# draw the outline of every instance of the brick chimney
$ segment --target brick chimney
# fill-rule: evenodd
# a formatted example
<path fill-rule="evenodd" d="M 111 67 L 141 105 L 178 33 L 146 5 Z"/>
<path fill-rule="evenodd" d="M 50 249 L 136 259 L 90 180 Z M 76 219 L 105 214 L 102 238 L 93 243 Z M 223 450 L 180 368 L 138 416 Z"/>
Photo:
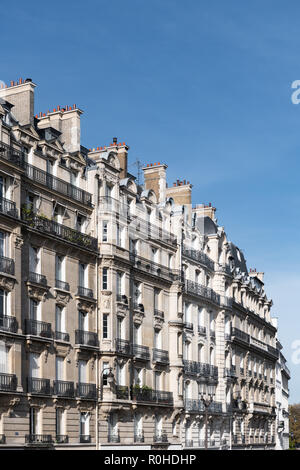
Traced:
<path fill-rule="evenodd" d="M 192 199 L 192 185 L 189 181 L 176 179 L 178 180 L 172 184 L 174 185 L 166 189 L 166 195 L 168 199 L 170 197 L 173 198 L 175 204 L 182 205 L 191 205 Z"/>
<path fill-rule="evenodd" d="M 11 81 L 9 85 L 5 88 L 0 88 L 0 97 L 6 100 L 14 106 L 12 112 L 21 125 L 33 124 L 34 120 L 34 90 L 36 86 L 31 79 L 27 79 L 24 81 L 20 78 L 17 82 Z"/>
<path fill-rule="evenodd" d="M 80 137 L 81 133 L 80 124 L 80 116 L 84 112 L 75 106 L 77 105 L 73 105 L 64 107 L 58 106 L 51 111 L 46 114 L 40 113 L 38 125 L 39 128 L 44 129 L 42 128 L 52 127 L 61 132 L 60 141 L 64 143 L 64 147 L 67 152 L 73 152 L 80 151 Z"/>
<path fill-rule="evenodd" d="M 118 157 L 120 164 L 121 171 L 120 174 L 120 179 L 126 178 L 127 177 L 128 167 L 128 152 L 129 148 L 125 143 L 121 144 L 122 143 L 117 144 L 117 138 L 114 138 L 113 142 L 116 146 L 116 149 Z"/>
<path fill-rule="evenodd" d="M 257 272 L 256 269 L 250 269 L 249 272 L 249 276 L 251 277 L 255 277 L 259 279 L 263 284 L 264 282 L 264 272 Z"/>
<path fill-rule="evenodd" d="M 158 163 L 148 164 L 143 168 L 144 176 L 144 185 L 146 190 L 151 189 L 155 192 L 158 202 L 162 202 L 165 201 L 166 197 L 167 184 L 166 183 L 166 173 L 167 165 L 157 162 Z"/>

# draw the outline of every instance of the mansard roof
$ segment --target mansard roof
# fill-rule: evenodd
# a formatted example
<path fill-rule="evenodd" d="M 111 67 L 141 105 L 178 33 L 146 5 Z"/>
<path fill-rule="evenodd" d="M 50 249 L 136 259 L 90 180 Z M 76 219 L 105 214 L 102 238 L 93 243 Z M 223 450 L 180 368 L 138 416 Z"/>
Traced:
<path fill-rule="evenodd" d="M 197 217 L 196 222 L 196 226 L 200 232 L 201 233 L 205 235 L 212 235 L 217 234 L 218 230 L 218 228 L 216 224 L 210 217 L 206 216 L 201 216 L 203 217 Z"/>

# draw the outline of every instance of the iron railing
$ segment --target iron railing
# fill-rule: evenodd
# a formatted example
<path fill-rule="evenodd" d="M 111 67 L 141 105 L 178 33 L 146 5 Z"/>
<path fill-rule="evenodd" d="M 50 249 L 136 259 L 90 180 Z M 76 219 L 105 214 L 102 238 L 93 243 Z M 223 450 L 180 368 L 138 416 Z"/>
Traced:
<path fill-rule="evenodd" d="M 25 443 L 30 444 L 52 444 L 53 442 L 52 435 L 31 434 L 27 434 L 26 436 L 25 434 Z"/>
<path fill-rule="evenodd" d="M 50 395 L 51 393 L 50 380 L 48 379 L 40 378 L 28 377 L 27 380 L 27 388 L 29 393 L 35 394 Z"/>
<path fill-rule="evenodd" d="M 26 319 L 26 334 L 30 334 L 32 335 L 39 336 L 47 338 L 51 338 L 52 334 L 51 329 L 51 323 L 30 319 Z"/>
<path fill-rule="evenodd" d="M 3 215 L 4 214 L 11 216 L 15 218 L 18 218 L 19 215 L 16 207 L 16 203 L 1 196 L 0 197 L 0 211 Z"/>
<path fill-rule="evenodd" d="M 75 330 L 75 344 L 87 346 L 97 347 L 99 343 L 97 334 L 95 332 L 91 332 L 82 330 Z"/>
<path fill-rule="evenodd" d="M 250 339 L 250 338 L 249 334 L 246 333 L 237 328 L 233 327 L 231 333 L 232 338 L 235 337 L 244 342 L 249 343 Z"/>
<path fill-rule="evenodd" d="M 24 154 L 21 150 L 15 149 L 13 147 L 6 144 L 2 142 L 0 142 L 0 157 L 22 168 L 24 167 Z"/>
<path fill-rule="evenodd" d="M 192 330 L 193 332 L 194 325 L 193 327 L 193 323 L 188 322 L 184 322 L 183 326 L 184 326 L 185 329 Z"/>
<path fill-rule="evenodd" d="M 81 286 L 78 286 L 78 288 L 77 295 L 93 299 L 93 291 L 92 289 Z"/>
<path fill-rule="evenodd" d="M 55 282 L 55 287 L 62 290 L 67 291 L 69 292 L 70 290 L 70 286 L 68 282 L 63 281 L 56 279 Z"/>
<path fill-rule="evenodd" d="M 144 431 L 142 430 L 138 430 L 134 432 L 134 442 L 136 442 L 143 443 L 144 441 Z"/>
<path fill-rule="evenodd" d="M 0 390 L 3 391 L 16 391 L 17 385 L 17 378 L 15 374 L 12 374 L 0 373 Z"/>
<path fill-rule="evenodd" d="M 58 396 L 67 397 L 74 397 L 75 393 L 74 384 L 73 382 L 67 381 L 55 380 L 53 383 L 53 393 Z"/>
<path fill-rule="evenodd" d="M 137 255 L 130 253 L 130 260 L 133 264 L 134 268 L 150 274 L 154 276 L 159 277 L 172 282 L 176 281 L 181 279 L 181 275 L 180 270 L 169 269 L 165 266 Z"/>
<path fill-rule="evenodd" d="M 198 325 L 198 334 L 202 335 L 206 335 L 206 327 L 204 326 Z"/>
<path fill-rule="evenodd" d="M 131 233 L 137 233 L 135 232 L 141 233 L 142 237 L 145 237 L 149 239 L 162 241 L 162 242 L 174 245 L 177 243 L 177 237 L 172 233 L 152 223 L 135 216 L 133 220 L 129 225 L 129 229 Z"/>
<path fill-rule="evenodd" d="M 133 347 L 133 354 L 137 359 L 148 360 L 150 359 L 150 354 L 149 347 L 136 344 L 134 344 Z"/>
<path fill-rule="evenodd" d="M 97 239 L 74 229 L 66 226 L 55 221 L 47 218 L 36 215 L 32 211 L 22 210 L 22 219 L 27 223 L 29 227 L 33 228 L 47 234 L 58 237 L 70 243 L 73 243 L 83 248 L 95 251 L 97 251 Z"/>
<path fill-rule="evenodd" d="M 46 287 L 47 285 L 47 280 L 45 276 L 41 274 L 33 272 L 29 272 L 28 281 L 31 282 L 42 285 Z"/>
<path fill-rule="evenodd" d="M 192 399 L 186 398 L 185 401 L 185 407 L 186 411 L 193 412 L 205 412 L 205 406 L 202 400 L 200 399 Z M 212 413 L 222 413 L 222 403 L 220 402 L 214 402 L 214 401 L 210 403 L 208 407 L 208 411 Z"/>
<path fill-rule="evenodd" d="M 83 383 L 81 382 L 77 384 L 76 392 L 76 396 L 82 398 L 91 399 L 95 400 L 97 396 L 96 384 L 88 383 Z"/>
<path fill-rule="evenodd" d="M 167 433 L 162 431 L 163 432 L 156 432 L 153 438 L 153 441 L 157 443 L 166 443 L 168 442 L 168 438 Z"/>
<path fill-rule="evenodd" d="M 169 362 L 169 355 L 168 351 L 155 348 L 153 348 L 153 361 L 156 362 L 164 364 L 168 364 Z"/>
<path fill-rule="evenodd" d="M 0 257 L 0 272 L 6 273 L 7 274 L 14 275 L 15 273 L 15 263 L 13 259 L 1 256 Z"/>
<path fill-rule="evenodd" d="M 69 438 L 68 435 L 56 435 L 55 438 L 55 443 L 60 444 L 65 444 L 69 442 Z"/>
<path fill-rule="evenodd" d="M 118 338 L 115 341 L 116 352 L 123 354 L 131 354 L 131 346 L 130 341 Z"/>
<path fill-rule="evenodd" d="M 16 333 L 18 328 L 18 324 L 16 318 L 12 316 L 1 316 L 0 314 L 0 330 L 5 331 Z"/>
<path fill-rule="evenodd" d="M 55 331 L 55 339 L 58 340 L 63 341 L 70 342 L 70 338 L 69 334 L 65 332 Z"/>
<path fill-rule="evenodd" d="M 116 398 L 119 399 L 129 399 L 129 388 L 127 386 L 121 385 L 116 385 Z"/>
<path fill-rule="evenodd" d="M 64 180 L 54 176 L 47 172 L 27 163 L 24 163 L 25 175 L 32 181 L 47 187 L 48 188 L 65 196 L 90 207 L 92 207 L 92 194 L 89 193 L 69 183 Z"/>
<path fill-rule="evenodd" d="M 133 400 L 140 402 L 148 402 L 160 404 L 171 405 L 173 404 L 173 394 L 172 392 L 157 390 L 153 390 L 150 388 L 133 386 L 131 394 Z"/>
<path fill-rule="evenodd" d="M 191 280 L 186 280 L 185 284 L 186 290 L 187 292 L 192 293 L 209 300 L 219 305 L 220 303 L 220 295 L 216 293 L 213 289 L 210 288 L 197 283 Z"/>
<path fill-rule="evenodd" d="M 201 251 L 193 249 L 185 248 L 187 247 L 183 246 L 182 254 L 185 256 L 190 258 L 203 264 L 213 271 L 214 269 L 214 261 L 204 253 Z"/>
<path fill-rule="evenodd" d="M 90 443 L 91 441 L 91 435 L 80 435 L 80 443 Z"/>

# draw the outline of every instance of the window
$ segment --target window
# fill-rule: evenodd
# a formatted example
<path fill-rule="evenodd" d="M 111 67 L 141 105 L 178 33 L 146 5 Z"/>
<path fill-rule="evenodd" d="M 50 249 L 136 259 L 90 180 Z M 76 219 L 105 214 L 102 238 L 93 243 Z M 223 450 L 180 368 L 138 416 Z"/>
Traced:
<path fill-rule="evenodd" d="M 78 326 L 79 330 L 84 331 L 88 331 L 88 316 L 87 312 L 83 311 L 79 311 L 78 314 Z"/>
<path fill-rule="evenodd" d="M 103 268 L 102 273 L 102 288 L 103 290 L 107 290 L 108 288 L 108 268 Z"/>
<path fill-rule="evenodd" d="M 103 242 L 107 242 L 108 240 L 108 221 L 103 221 L 102 224 L 102 240 Z"/>
<path fill-rule="evenodd" d="M 119 317 L 117 317 L 117 338 L 119 339 L 123 339 L 123 323 L 122 321 L 123 319 Z"/>
<path fill-rule="evenodd" d="M 3 176 L 0 176 L 0 197 L 8 198 L 9 199 L 10 197 L 10 193 L 9 195 L 10 189 L 10 183 L 8 178 Z"/>
<path fill-rule="evenodd" d="M 123 293 L 123 275 L 125 274 L 118 271 L 117 270 L 116 277 L 116 292 L 117 296 L 121 296 Z"/>
<path fill-rule="evenodd" d="M 171 269 L 173 268 L 173 256 L 174 255 L 170 254 L 168 256 L 168 268 Z"/>
<path fill-rule="evenodd" d="M 29 299 L 29 312 L 30 320 L 39 321 L 40 319 L 40 308 L 39 304 L 36 300 L 32 299 Z"/>
<path fill-rule="evenodd" d="M 33 378 L 39 378 L 40 368 L 39 364 L 40 360 L 40 355 L 35 353 L 30 353 L 29 360 L 29 367 L 30 371 L 29 372 L 29 376 Z"/>
<path fill-rule="evenodd" d="M 103 322 L 102 335 L 103 339 L 107 339 L 108 337 L 108 314 L 103 314 Z"/>
<path fill-rule="evenodd" d="M 65 332 L 65 320 L 64 309 L 60 305 L 56 305 L 56 332 Z"/>
<path fill-rule="evenodd" d="M 142 344 L 141 338 L 141 334 L 142 328 L 141 330 L 141 325 L 135 324 L 134 323 L 133 332 L 134 344 Z"/>
<path fill-rule="evenodd" d="M 157 310 L 159 309 L 159 304 L 160 290 L 155 288 L 154 291 L 154 309 Z"/>
<path fill-rule="evenodd" d="M 39 411 L 37 408 L 31 407 L 30 410 L 30 429 L 29 431 L 31 435 L 39 434 Z"/>
<path fill-rule="evenodd" d="M 162 346 L 161 339 L 162 335 L 161 334 L 161 330 L 156 330 L 155 328 L 154 333 L 154 348 L 158 349 L 162 349 L 161 346 Z"/>
<path fill-rule="evenodd" d="M 79 360 L 78 363 L 78 382 L 81 383 L 86 383 L 87 381 L 87 361 L 83 360 Z"/>
<path fill-rule="evenodd" d="M 0 373 L 9 373 L 9 362 L 8 360 L 9 350 L 4 341 L 0 341 Z"/>
<path fill-rule="evenodd" d="M 89 435 L 89 431 L 90 417 L 89 413 L 83 412 L 81 412 L 80 415 L 80 436 L 87 436 Z"/>
<path fill-rule="evenodd" d="M 80 232 L 84 233 L 85 225 L 86 221 L 86 217 L 81 214 L 77 214 L 76 221 L 76 230 L 78 230 Z"/>
<path fill-rule="evenodd" d="M 61 408 L 56 408 L 56 436 L 60 436 L 64 434 L 64 410 Z"/>
<path fill-rule="evenodd" d="M 6 291 L 2 289 L 0 289 L 0 323 L 2 318 L 10 313 L 9 308 L 9 304 L 8 306 L 9 300 L 9 293 Z M 0 324 L 1 326 L 1 322 Z"/>
<path fill-rule="evenodd" d="M 62 357 L 56 356 L 56 380 L 60 380 L 59 381 L 63 380 L 64 376 L 64 358 Z"/>
<path fill-rule="evenodd" d="M 55 274 L 56 280 L 63 281 L 64 281 L 64 257 L 59 255 L 56 255 L 55 262 Z"/>
<path fill-rule="evenodd" d="M 81 263 L 79 263 L 79 286 L 82 287 L 86 287 L 86 275 L 87 271 L 86 268 L 87 266 L 85 264 Z"/>
<path fill-rule="evenodd" d="M 30 272 L 40 274 L 40 249 L 37 248 L 30 245 L 29 248 L 29 270 Z"/>
<path fill-rule="evenodd" d="M 103 362 L 102 365 L 103 381 L 103 386 L 107 386 L 108 385 L 107 376 L 109 373 L 109 363 L 107 362 Z"/>

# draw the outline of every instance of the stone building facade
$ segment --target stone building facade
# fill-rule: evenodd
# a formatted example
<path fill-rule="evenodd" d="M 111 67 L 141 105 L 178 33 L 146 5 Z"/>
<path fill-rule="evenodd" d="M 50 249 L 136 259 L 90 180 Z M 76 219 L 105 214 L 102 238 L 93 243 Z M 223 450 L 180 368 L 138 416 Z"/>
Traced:
<path fill-rule="evenodd" d="M 43 447 L 62 449 L 105 449 L 118 448 L 157 449 L 206 448 L 213 449 L 274 448 L 276 437 L 275 367 L 280 354 L 270 310 L 272 303 L 265 294 L 263 274 L 247 268 L 243 253 L 227 237 L 223 227 L 217 224 L 214 206 L 192 205 L 192 184 L 178 180 L 168 188 L 165 163 L 148 164 L 144 168 L 144 186 L 139 185 L 127 168 L 129 146 L 114 139 L 109 146 L 89 149 L 80 144 L 80 118 L 82 111 L 74 105 L 61 107 L 34 116 L 35 84 L 29 79 L 15 82 L 0 90 L 0 181 L 1 185 L 0 228 L 0 301 L 0 445 L 6 448 Z"/>

